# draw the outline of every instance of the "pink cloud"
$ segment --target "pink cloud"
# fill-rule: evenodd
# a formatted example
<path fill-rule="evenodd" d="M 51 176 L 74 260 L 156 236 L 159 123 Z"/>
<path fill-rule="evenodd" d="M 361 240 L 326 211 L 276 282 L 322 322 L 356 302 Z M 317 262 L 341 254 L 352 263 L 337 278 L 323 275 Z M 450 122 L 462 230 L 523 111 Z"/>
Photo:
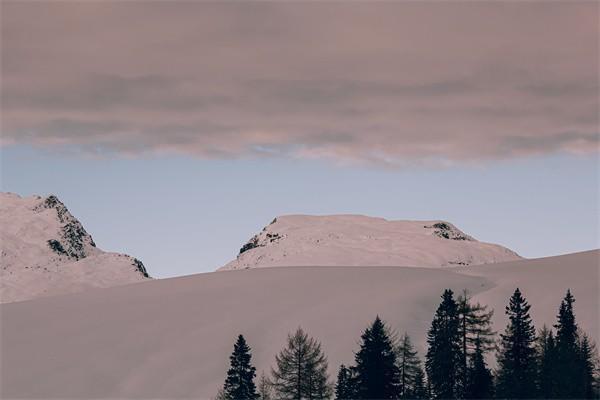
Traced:
<path fill-rule="evenodd" d="M 290 156 L 400 165 L 419 163 L 443 164 L 562 152 L 586 153 L 598 151 L 598 25 L 598 2 L 391 3 L 295 3 L 45 2 L 4 2 L 2 16 L 2 143 L 54 147 L 69 146 L 91 151 L 99 148 L 116 153 L 180 152 L 202 157 Z"/>

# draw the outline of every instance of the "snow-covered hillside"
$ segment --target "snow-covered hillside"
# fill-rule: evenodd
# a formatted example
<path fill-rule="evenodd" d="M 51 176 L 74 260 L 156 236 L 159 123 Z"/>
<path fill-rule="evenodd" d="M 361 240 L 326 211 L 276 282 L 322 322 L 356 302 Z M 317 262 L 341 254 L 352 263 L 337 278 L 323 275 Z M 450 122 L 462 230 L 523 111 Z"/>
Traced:
<path fill-rule="evenodd" d="M 224 270 L 241 269 L 260 267 L 283 266 L 426 266 L 436 267 L 485 264 L 517 260 L 522 258 L 511 250 L 495 244 L 483 243 L 464 233 L 450 223 L 443 221 L 389 221 L 384 219 L 357 215 L 312 216 L 304 215 L 290 215 L 276 218 L 258 234 L 253 237 L 241 248 L 237 258 L 220 269 Z"/>
<path fill-rule="evenodd" d="M 444 288 L 450 288 L 457 294 L 467 288 L 475 300 L 495 309 L 493 329 L 502 333 L 508 320 L 503 310 L 515 288 L 519 287 L 531 306 L 531 312 L 536 328 L 555 323 L 559 304 L 568 287 L 574 295 L 577 324 L 597 342 L 599 338 L 599 250 L 563 256 L 459 268 L 348 267 L 300 267 L 266 268 L 208 273 L 169 279 L 157 279 L 146 283 L 0 305 L 2 362 L 0 373 L 0 398 L 129 399 L 159 398 L 166 399 L 212 399 L 225 379 L 232 347 L 238 334 L 244 335 L 252 349 L 252 362 L 258 373 L 269 373 L 277 354 L 285 344 L 286 335 L 300 326 L 320 341 L 329 361 L 330 375 L 333 379 L 340 364 L 353 363 L 362 330 L 379 314 L 399 334 L 407 332 L 413 340 L 422 359 L 425 354 L 427 332 Z"/>
<path fill-rule="evenodd" d="M 97 248 L 93 240 L 80 223 L 54 195 L 43 198 L 39 196 L 21 197 L 12 193 L 0 193 L 0 302 L 4 303 L 29 299 L 49 295 L 76 292 L 92 287 L 106 287 L 136 282 L 149 278 L 144 265 L 138 260 L 127 255 L 105 252 Z"/>

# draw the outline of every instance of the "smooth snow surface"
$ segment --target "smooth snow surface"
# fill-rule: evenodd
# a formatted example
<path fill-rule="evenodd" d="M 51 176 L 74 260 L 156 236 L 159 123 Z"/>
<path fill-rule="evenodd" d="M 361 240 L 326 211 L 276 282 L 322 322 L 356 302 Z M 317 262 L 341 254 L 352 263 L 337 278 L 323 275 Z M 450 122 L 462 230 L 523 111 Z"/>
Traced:
<path fill-rule="evenodd" d="M 504 308 L 512 292 L 519 287 L 532 306 L 531 312 L 537 327 L 554 324 L 558 306 L 568 287 L 576 298 L 575 308 L 578 324 L 598 341 L 599 250 L 570 255 L 462 268 L 348 267 L 305 267 L 265 268 L 209 273 L 162 280 L 1 305 L 1 398 L 184 398 L 209 399 L 223 382 L 236 335 L 243 333 L 252 349 L 253 361 L 259 373 L 269 370 L 288 333 L 300 325 L 311 335 L 319 339 L 328 357 L 332 378 L 340 363 L 351 363 L 362 331 L 378 314 L 400 333 L 409 332 L 423 357 L 425 336 L 444 287 L 459 292 L 465 288 L 475 294 L 474 300 L 484 302 L 495 309 L 495 328 L 500 331 L 506 323 Z"/>
<path fill-rule="evenodd" d="M 97 248 L 91 237 L 79 222 L 55 196 L 42 197 L 34 196 L 23 198 L 13 193 L 0 193 L 0 301 L 3 303 L 31 299 L 44 296 L 76 292 L 95 287 L 106 287 L 142 281 L 148 277 L 142 262 L 126 255 L 105 252 Z"/>
<path fill-rule="evenodd" d="M 389 221 L 385 219 L 354 215 L 311 216 L 305 215 L 290 215 L 276 218 L 273 222 L 252 238 L 242 248 L 237 258 L 220 269 L 225 270 L 277 266 L 422 266 L 434 267 L 484 264 L 511 261 L 522 258 L 514 252 L 499 245 L 480 242 L 462 232 L 450 223 L 443 221 Z"/>

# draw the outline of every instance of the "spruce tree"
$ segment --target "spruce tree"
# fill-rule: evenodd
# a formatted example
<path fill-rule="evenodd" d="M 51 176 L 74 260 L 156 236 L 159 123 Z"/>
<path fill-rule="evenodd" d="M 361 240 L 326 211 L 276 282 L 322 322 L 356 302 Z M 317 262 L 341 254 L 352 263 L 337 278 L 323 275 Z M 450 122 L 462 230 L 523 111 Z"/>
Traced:
<path fill-rule="evenodd" d="M 579 342 L 578 367 L 579 384 L 581 389 L 581 398 L 589 399 L 598 398 L 600 397 L 600 393 L 598 393 L 597 380 L 597 356 L 594 343 L 593 344 L 585 332 L 581 337 Z"/>
<path fill-rule="evenodd" d="M 534 347 L 535 339 L 535 329 L 529 314 L 530 306 L 517 287 L 511 298 L 509 304 L 506 308 L 506 313 L 510 319 L 504 334 L 501 334 L 501 347 L 498 359 L 499 366 L 497 391 L 499 397 L 517 399 L 530 399 L 536 396 L 535 380 L 537 367 L 536 360 L 536 352 Z"/>
<path fill-rule="evenodd" d="M 250 349 L 242 335 L 239 335 L 234 347 L 233 352 L 230 357 L 230 368 L 227 373 L 227 377 L 223 389 L 224 398 L 231 400 L 251 400 L 258 399 L 254 382 L 255 373 L 255 369 L 251 364 L 251 358 Z"/>
<path fill-rule="evenodd" d="M 537 341 L 538 373 L 538 378 L 537 382 L 538 386 L 538 393 L 541 398 L 556 398 L 556 368 L 557 366 L 555 341 L 553 332 L 544 325 L 538 335 Z"/>
<path fill-rule="evenodd" d="M 581 389 L 578 383 L 578 373 L 577 369 L 578 361 L 578 335 L 573 306 L 575 300 L 569 289 L 566 294 L 560 305 L 557 324 L 554 326 L 557 330 L 556 339 L 557 374 L 556 375 L 557 397 L 562 398 L 580 398 L 582 394 Z"/>
<path fill-rule="evenodd" d="M 476 339 L 475 342 L 475 351 L 470 357 L 470 363 L 468 371 L 467 383 L 465 393 L 465 398 L 470 399 L 484 399 L 491 398 L 493 391 L 493 380 L 492 375 L 485 362 L 483 347 L 480 340 Z"/>
<path fill-rule="evenodd" d="M 407 333 L 405 333 L 400 340 L 399 344 L 396 351 L 397 357 L 397 363 L 400 375 L 399 397 L 403 399 L 413 398 L 415 382 L 417 372 L 420 368 L 420 361 L 409 337 Z"/>
<path fill-rule="evenodd" d="M 342 364 L 339 369 L 337 380 L 335 388 L 335 400 L 350 400 L 356 397 L 354 385 L 354 381 L 353 372 L 351 368 L 349 368 Z"/>
<path fill-rule="evenodd" d="M 277 399 L 327 399 L 331 397 L 332 392 L 327 373 L 327 360 L 321 349 L 320 343 L 306 334 L 301 327 L 292 335 L 288 335 L 287 345 L 276 357 L 276 366 L 272 371 L 274 392 Z"/>
<path fill-rule="evenodd" d="M 399 371 L 396 362 L 396 354 L 394 350 L 394 344 L 389 331 L 383 321 L 377 316 L 372 325 L 365 330 L 361 337 L 362 341 L 360 349 L 355 355 L 356 393 L 356 399 L 392 399 L 397 398 L 399 391 Z"/>
<path fill-rule="evenodd" d="M 458 396 L 457 385 L 458 375 L 460 370 L 461 354 L 459 330 L 458 309 L 451 290 L 447 289 L 443 293 L 441 302 L 436 312 L 427 336 L 428 348 L 426 359 L 426 369 L 432 396 L 436 398 L 443 398 L 450 399 Z"/>
<path fill-rule="evenodd" d="M 464 394 L 468 381 L 469 367 L 468 363 L 475 350 L 476 340 L 483 354 L 495 348 L 495 333 L 491 327 L 491 319 L 493 315 L 493 310 L 488 310 L 487 307 L 478 303 L 473 304 L 467 291 L 465 289 L 462 294 L 457 298 L 459 327 L 459 332 L 461 347 L 461 362 L 459 366 L 460 371 L 457 384 L 457 392 L 459 396 Z"/>

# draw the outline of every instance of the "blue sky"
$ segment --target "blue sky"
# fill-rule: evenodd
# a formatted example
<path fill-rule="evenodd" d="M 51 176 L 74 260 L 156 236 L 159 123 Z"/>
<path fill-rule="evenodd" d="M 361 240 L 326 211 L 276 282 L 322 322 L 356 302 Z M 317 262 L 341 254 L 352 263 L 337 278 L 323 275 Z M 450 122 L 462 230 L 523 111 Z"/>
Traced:
<path fill-rule="evenodd" d="M 549 155 L 442 169 L 411 169 L 395 170 L 378 167 L 341 166 L 330 163 L 283 158 L 227 160 L 205 160 L 184 156 L 131 158 L 117 157 L 93 158 L 20 146 L 2 148 L 2 190 L 25 195 L 55 193 L 93 236 L 98 246 L 106 250 L 124 252 L 140 258 L 156 278 L 211 271 L 234 258 L 242 244 L 277 215 L 296 213 L 319 214 L 354 213 L 396 219 L 446 219 L 478 239 L 504 245 L 527 257 L 547 256 L 591 249 L 599 246 L 598 156 L 594 155 L 583 156 Z"/>
<path fill-rule="evenodd" d="M 504 244 L 527 258 L 598 248 L 598 158 L 600 153 L 599 2 L 556 2 L 118 2 L 3 2 L 0 25 L 2 86 L 0 152 L 2 159 L 2 189 L 24 195 L 57 193 L 104 249 L 129 253 L 143 260 L 154 276 L 162 277 L 214 270 L 234 257 L 242 244 L 276 215 L 294 213 L 321 214 L 356 213 L 395 219 L 446 219 L 480 240 Z"/>

